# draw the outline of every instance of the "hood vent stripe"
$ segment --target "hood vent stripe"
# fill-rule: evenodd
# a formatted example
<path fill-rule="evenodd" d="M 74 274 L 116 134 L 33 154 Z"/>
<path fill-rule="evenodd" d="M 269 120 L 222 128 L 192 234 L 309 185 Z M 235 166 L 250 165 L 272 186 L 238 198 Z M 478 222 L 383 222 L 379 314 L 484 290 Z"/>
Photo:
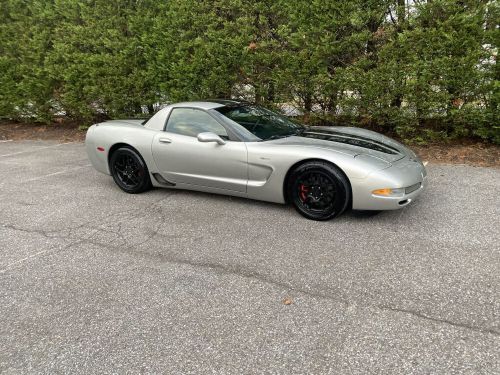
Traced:
<path fill-rule="evenodd" d="M 330 130 L 325 133 L 327 134 L 331 134 L 348 137 L 351 138 L 355 138 L 378 144 L 384 147 L 392 150 L 400 154 L 400 150 L 394 147 L 373 139 L 366 137 L 358 135 L 356 135 L 348 133 L 344 133 L 334 130 Z"/>
<path fill-rule="evenodd" d="M 401 152 L 395 148 L 379 142 L 361 136 L 357 136 L 349 134 L 336 132 L 332 131 L 325 132 L 321 132 L 305 131 L 301 136 L 309 138 L 312 138 L 330 141 L 347 144 L 360 147 L 369 149 L 389 154 L 395 155 Z"/>

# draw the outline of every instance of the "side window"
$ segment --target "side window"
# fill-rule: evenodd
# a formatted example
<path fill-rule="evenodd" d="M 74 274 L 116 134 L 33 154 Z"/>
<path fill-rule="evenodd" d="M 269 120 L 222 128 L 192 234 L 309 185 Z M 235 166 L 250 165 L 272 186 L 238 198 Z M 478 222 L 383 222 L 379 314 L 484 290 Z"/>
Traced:
<path fill-rule="evenodd" d="M 228 136 L 225 128 L 221 125 L 213 118 L 208 114 L 201 110 L 189 108 L 174 108 L 169 117 L 167 124 L 166 131 L 173 133 L 195 137 L 200 133 L 205 132 L 212 132 L 227 140 Z"/>

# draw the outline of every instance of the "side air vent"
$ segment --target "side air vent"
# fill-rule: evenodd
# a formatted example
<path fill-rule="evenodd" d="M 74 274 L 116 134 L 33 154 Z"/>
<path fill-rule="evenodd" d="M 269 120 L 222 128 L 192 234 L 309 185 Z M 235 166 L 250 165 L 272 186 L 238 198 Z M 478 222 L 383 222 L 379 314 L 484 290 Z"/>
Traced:
<path fill-rule="evenodd" d="M 152 174 L 156 181 L 161 184 L 168 186 L 175 186 L 175 183 L 172 183 L 163 178 L 159 173 L 154 173 Z"/>

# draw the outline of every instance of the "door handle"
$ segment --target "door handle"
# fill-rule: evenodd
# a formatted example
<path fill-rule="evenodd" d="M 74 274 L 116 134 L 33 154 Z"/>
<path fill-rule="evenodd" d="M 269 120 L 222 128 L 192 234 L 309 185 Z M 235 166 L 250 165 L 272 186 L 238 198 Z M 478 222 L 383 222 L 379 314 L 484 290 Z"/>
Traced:
<path fill-rule="evenodd" d="M 159 142 L 162 143 L 168 144 L 172 142 L 171 139 L 167 138 L 159 138 Z"/>

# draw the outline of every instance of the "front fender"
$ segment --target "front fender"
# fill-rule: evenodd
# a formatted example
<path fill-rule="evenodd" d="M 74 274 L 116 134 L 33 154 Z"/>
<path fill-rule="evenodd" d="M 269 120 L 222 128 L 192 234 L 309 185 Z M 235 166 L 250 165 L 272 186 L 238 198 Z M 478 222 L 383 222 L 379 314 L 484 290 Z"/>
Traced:
<path fill-rule="evenodd" d="M 248 186 L 247 190 L 249 198 L 280 203 L 285 203 L 283 189 L 287 174 L 292 167 L 298 163 L 310 160 L 323 160 L 333 164 L 343 171 L 351 184 L 363 179 L 371 173 L 391 166 L 383 160 L 367 156 L 358 158 L 354 152 L 338 151 L 326 148 L 289 145 L 280 145 L 263 142 L 248 142 L 247 146 L 248 152 Z"/>

